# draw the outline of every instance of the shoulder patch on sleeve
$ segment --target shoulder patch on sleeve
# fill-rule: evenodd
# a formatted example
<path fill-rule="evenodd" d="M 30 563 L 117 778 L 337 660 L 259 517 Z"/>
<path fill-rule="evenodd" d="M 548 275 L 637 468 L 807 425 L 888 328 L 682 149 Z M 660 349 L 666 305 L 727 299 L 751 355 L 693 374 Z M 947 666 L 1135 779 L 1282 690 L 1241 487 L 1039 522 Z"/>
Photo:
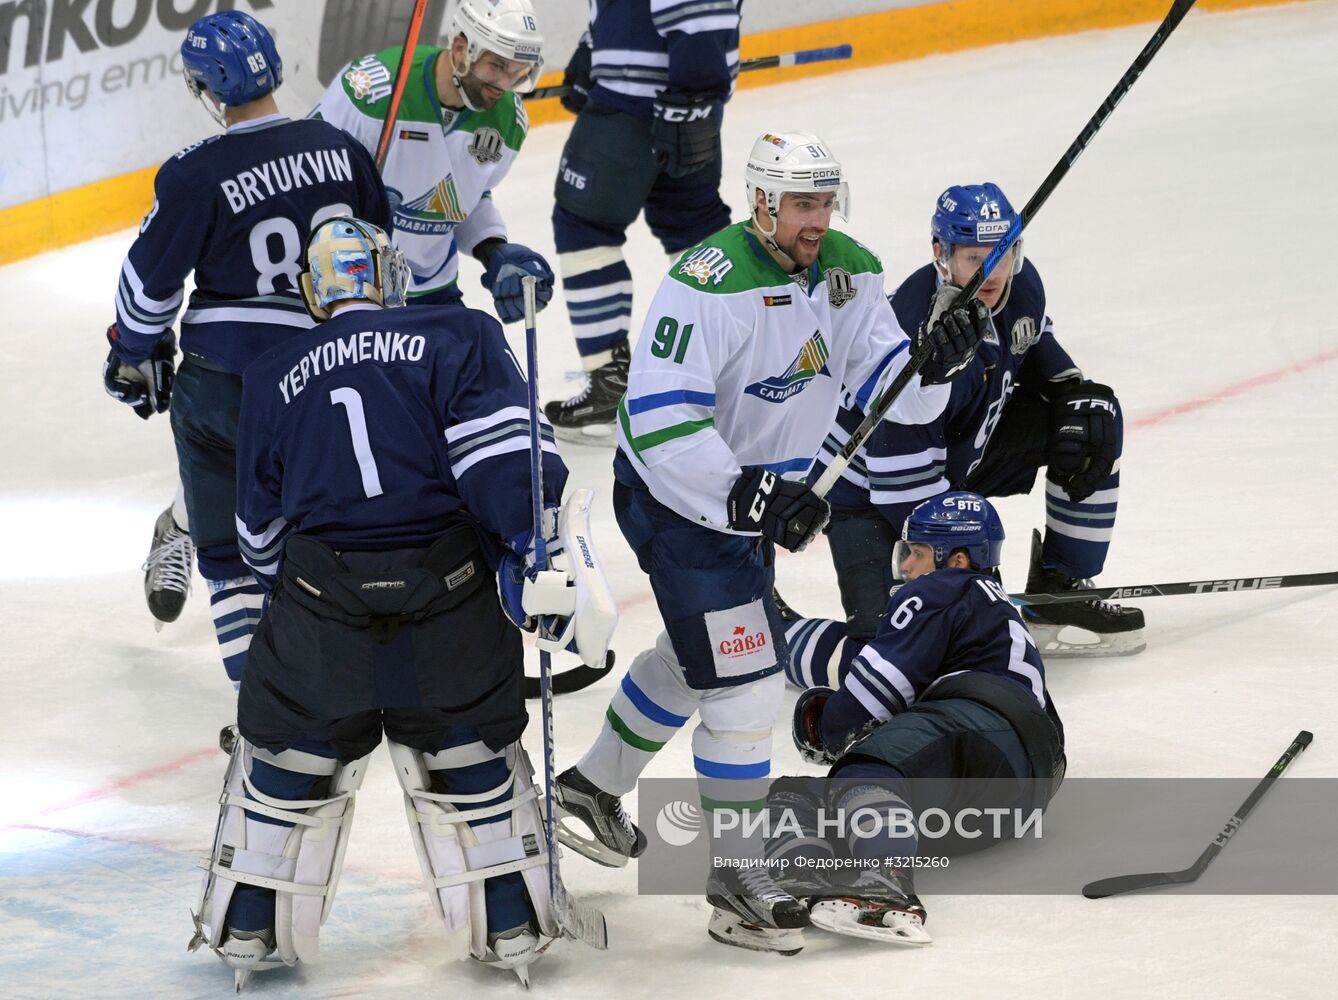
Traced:
<path fill-rule="evenodd" d="M 393 90 L 393 68 L 382 58 L 382 53 L 374 53 L 355 60 L 341 73 L 341 81 L 345 92 L 352 102 L 370 107 L 390 97 Z"/>

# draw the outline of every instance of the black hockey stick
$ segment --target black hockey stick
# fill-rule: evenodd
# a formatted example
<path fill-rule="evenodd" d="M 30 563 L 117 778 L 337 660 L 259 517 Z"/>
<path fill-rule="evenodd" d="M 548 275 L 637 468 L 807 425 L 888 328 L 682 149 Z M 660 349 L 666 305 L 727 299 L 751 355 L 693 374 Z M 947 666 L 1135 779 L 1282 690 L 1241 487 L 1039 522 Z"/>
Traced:
<path fill-rule="evenodd" d="M 394 125 L 409 74 L 427 5 L 427 0 L 416 0 L 415 7 L 410 19 L 399 65 L 397 69 L 390 100 L 380 133 L 374 159 L 378 173 L 383 171 L 394 131 Z"/>
<path fill-rule="evenodd" d="M 1089 883 L 1083 887 L 1082 894 L 1089 899 L 1098 899 L 1117 894 L 1154 888 L 1168 885 L 1192 883 L 1200 876 L 1240 827 L 1246 817 L 1268 789 L 1297 755 L 1309 745 L 1313 738 L 1312 732 L 1302 730 L 1288 748 L 1192 866 L 1181 871 L 1137 874 L 1105 878 Z"/>
<path fill-rule="evenodd" d="M 1172 596 L 1195 594 L 1270 590 L 1300 587 L 1338 585 L 1338 572 L 1326 572 L 1249 578 L 1217 579 L 1175 583 L 1145 584 L 1141 585 L 1077 590 L 1054 593 L 1018 593 L 1008 595 L 1015 604 L 1037 606 L 1093 600 L 1104 600 Z"/>
<path fill-rule="evenodd" d="M 550 687 L 553 696 L 568 694 L 582 690 L 592 685 L 607 675 L 615 665 L 616 657 L 613 650 L 608 650 L 604 665 L 600 667 L 592 667 L 582 663 L 568 670 L 550 675 Z M 542 696 L 541 678 L 525 676 L 525 698 L 536 699 Z"/>
<path fill-rule="evenodd" d="M 1009 230 L 995 246 L 967 284 L 952 301 L 950 309 L 955 309 L 973 297 L 990 274 L 1012 247 L 1061 181 L 1193 5 L 1196 0 L 1176 0 L 1154 34 L 1134 61 L 1033 195 Z M 825 496 L 901 393 L 934 353 L 932 343 L 926 338 L 912 353 L 905 366 L 881 395 L 812 488 L 818 496 Z"/>
<path fill-rule="evenodd" d="M 805 50 L 754 58 L 740 61 L 739 72 L 781 67 L 788 67 L 818 62 L 850 59 L 853 54 L 853 47 L 847 44 L 837 46 Z M 523 95 L 525 100 L 537 100 L 564 96 L 571 92 L 571 87 L 564 85 L 555 85 L 538 88 Z"/>

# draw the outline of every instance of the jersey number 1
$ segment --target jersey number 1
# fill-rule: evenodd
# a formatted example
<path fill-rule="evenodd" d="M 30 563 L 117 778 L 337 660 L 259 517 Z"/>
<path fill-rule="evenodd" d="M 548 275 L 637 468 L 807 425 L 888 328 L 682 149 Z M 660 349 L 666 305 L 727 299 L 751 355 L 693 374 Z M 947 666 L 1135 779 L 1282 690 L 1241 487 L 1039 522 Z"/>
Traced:
<path fill-rule="evenodd" d="M 350 387 L 341 387 L 330 391 L 331 405 L 340 405 L 344 407 L 349 426 L 354 455 L 359 465 L 364 493 L 368 499 L 382 495 L 383 491 L 374 457 L 371 451 L 362 398 L 356 390 Z"/>

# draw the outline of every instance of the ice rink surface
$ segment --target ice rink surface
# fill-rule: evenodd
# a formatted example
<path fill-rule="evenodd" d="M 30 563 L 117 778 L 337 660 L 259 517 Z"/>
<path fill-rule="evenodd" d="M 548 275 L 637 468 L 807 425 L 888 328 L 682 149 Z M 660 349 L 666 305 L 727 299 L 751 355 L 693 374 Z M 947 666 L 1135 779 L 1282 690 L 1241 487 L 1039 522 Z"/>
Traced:
<path fill-rule="evenodd" d="M 1089 376 L 1117 388 L 1128 425 L 1118 526 L 1104 585 L 1338 569 L 1334 498 L 1338 490 L 1338 325 L 1332 304 L 1338 156 L 1338 2 L 1316 2 L 1231 14 L 1191 14 L 1027 232 L 1025 248 L 1044 276 L 1058 336 Z M 0 269 L 5 387 L 0 400 L 3 648 L 0 756 L 0 997 L 225 997 L 232 976 L 211 954 L 185 952 L 199 879 L 194 863 L 210 844 L 224 763 L 214 735 L 233 715 L 200 580 L 182 621 L 154 634 L 138 572 L 155 517 L 175 490 L 174 456 L 166 417 L 144 424 L 105 397 L 98 382 L 119 263 L 134 233 L 129 231 Z M 934 946 L 910 952 L 810 931 L 804 953 L 791 959 L 725 948 L 706 938 L 707 904 L 691 897 L 637 897 L 635 868 L 608 870 L 569 855 L 563 869 L 571 891 L 605 909 L 612 943 L 606 954 L 561 942 L 534 969 L 534 994 L 549 997 L 739 997 L 901 994 L 966 997 L 1329 997 L 1338 968 L 1338 907 L 1332 897 L 1133 896 L 1096 903 L 1074 896 L 926 897 Z M 844 161 L 854 193 L 850 232 L 882 254 L 890 286 L 927 260 L 932 200 L 948 183 L 997 180 L 1020 207 L 1146 41 L 1149 25 L 987 49 L 741 93 L 730 105 L 724 133 L 726 198 L 740 215 L 743 157 L 759 131 L 816 130 Z M 1049 686 L 1067 724 L 1070 777 L 1259 777 L 1301 727 L 1317 736 L 1290 774 L 1338 778 L 1338 592 L 1319 589 L 1146 600 L 1148 650 L 1136 658 L 1050 663 Z M 361 793 L 343 880 L 317 967 L 257 974 L 247 992 L 256 997 L 520 996 L 512 976 L 450 959 L 419 875 L 394 775 L 379 754 Z M 614 644 L 626 665 L 660 628 L 648 587 L 612 521 L 608 451 L 566 447 L 573 483 L 599 489 L 598 536 L 624 615 Z M 551 255 L 550 192 L 567 126 L 537 128 L 498 197 L 516 239 Z M 825 543 L 778 563 L 784 595 L 808 614 L 840 611 Z M 615 678 L 557 702 L 558 765 L 574 763 L 599 727 Z M 540 316 L 542 399 L 570 392 L 563 370 L 578 367 L 560 300 Z M 1022 588 L 1030 529 L 1044 520 L 1036 495 L 1003 501 L 1006 583 Z M 628 244 L 642 310 L 667 261 L 640 223 Z M 690 740 L 681 734 L 653 761 L 648 777 L 691 775 Z M 804 770 L 788 738 L 788 701 L 775 744 L 775 772 Z M 1215 831 L 1207 830 L 1163 866 L 1188 865 Z M 471 304 L 487 303 L 471 261 L 462 282 Z M 540 761 L 540 727 L 533 721 L 525 740 Z"/>

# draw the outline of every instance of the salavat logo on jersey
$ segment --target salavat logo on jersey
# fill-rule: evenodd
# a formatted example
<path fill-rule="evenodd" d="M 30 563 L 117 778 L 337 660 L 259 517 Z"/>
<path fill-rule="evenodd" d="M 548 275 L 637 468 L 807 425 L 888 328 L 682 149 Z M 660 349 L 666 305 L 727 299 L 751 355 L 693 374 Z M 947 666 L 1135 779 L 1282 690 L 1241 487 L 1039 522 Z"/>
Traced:
<path fill-rule="evenodd" d="M 696 279 L 699 285 L 705 286 L 709 281 L 718 286 L 733 267 L 733 263 L 720 248 L 712 246 L 703 246 L 684 258 L 679 267 L 679 273 Z"/>
<path fill-rule="evenodd" d="M 500 132 L 496 129 L 489 127 L 477 129 L 474 139 L 467 148 L 468 152 L 478 164 L 484 165 L 501 161 L 504 143 Z"/>
<path fill-rule="evenodd" d="M 851 275 L 845 269 L 838 267 L 832 267 L 827 269 L 825 273 L 829 302 L 832 308 L 838 309 L 855 297 L 856 293 Z"/>
<path fill-rule="evenodd" d="M 351 64 L 349 70 L 344 74 L 344 78 L 355 99 L 371 104 L 391 95 L 393 88 L 390 71 L 382 62 L 373 55 L 369 55 Z"/>
<path fill-rule="evenodd" d="M 391 200 L 395 229 L 414 234 L 441 235 L 448 233 L 467 217 L 461 206 L 452 174 L 448 174 L 424 194 L 410 201 L 403 201 L 398 192 L 387 192 Z"/>
<path fill-rule="evenodd" d="M 745 388 L 745 392 L 768 402 L 780 403 L 803 390 L 812 379 L 819 375 L 831 375 L 826 366 L 829 351 L 820 330 L 812 335 L 801 348 L 797 356 L 783 374 L 752 383 Z"/>

